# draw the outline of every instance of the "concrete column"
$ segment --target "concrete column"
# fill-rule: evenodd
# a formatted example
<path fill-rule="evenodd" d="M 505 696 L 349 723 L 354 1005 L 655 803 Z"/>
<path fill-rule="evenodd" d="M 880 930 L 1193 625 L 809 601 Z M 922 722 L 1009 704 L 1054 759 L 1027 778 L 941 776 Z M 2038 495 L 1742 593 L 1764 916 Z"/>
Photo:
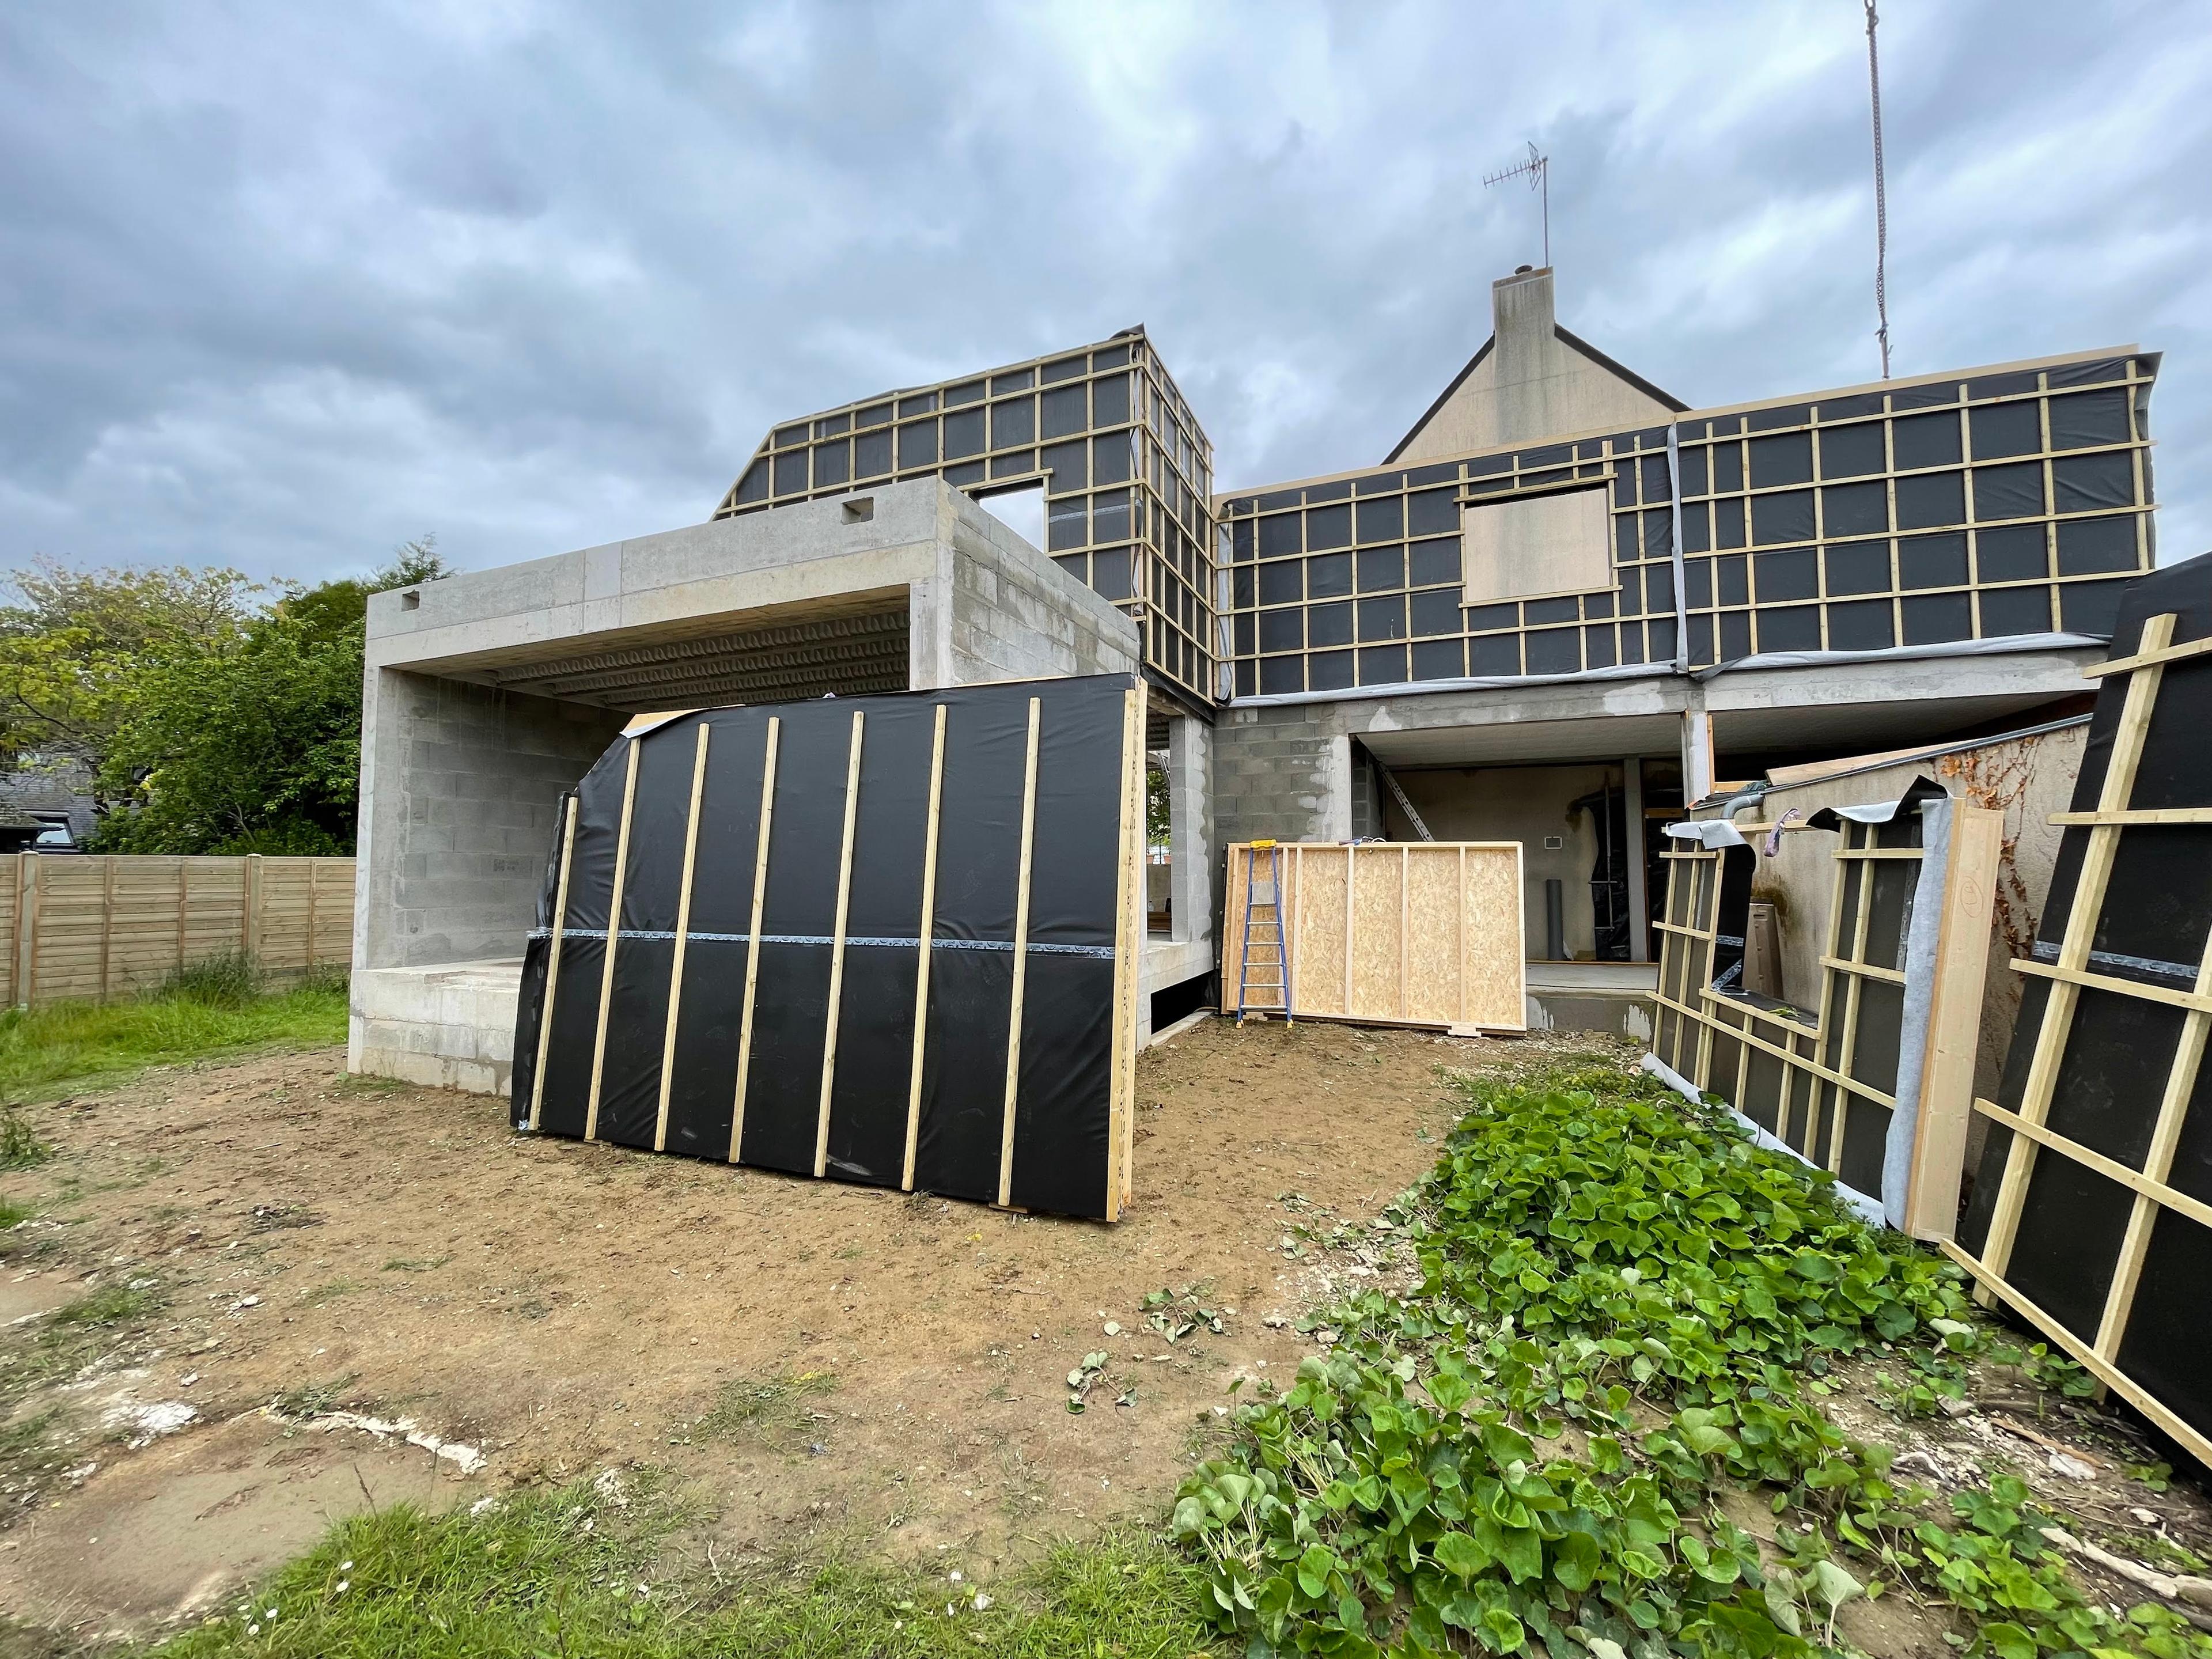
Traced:
<path fill-rule="evenodd" d="M 1168 757 L 1171 871 L 1170 906 L 1173 939 L 1180 943 L 1212 938 L 1212 909 L 1210 779 L 1212 769 L 1212 732 L 1209 725 L 1194 717 L 1179 715 L 1170 718 Z"/>
<path fill-rule="evenodd" d="M 1714 784 L 1712 737 L 1710 714 L 1702 707 L 1683 711 L 1680 747 L 1685 803 L 1686 806 L 1710 793 Z"/>

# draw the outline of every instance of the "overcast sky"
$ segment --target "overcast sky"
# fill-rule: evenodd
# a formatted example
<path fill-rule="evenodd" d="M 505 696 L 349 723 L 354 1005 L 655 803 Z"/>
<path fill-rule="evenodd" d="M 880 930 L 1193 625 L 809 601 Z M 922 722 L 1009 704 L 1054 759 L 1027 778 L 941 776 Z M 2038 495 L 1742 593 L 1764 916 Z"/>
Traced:
<path fill-rule="evenodd" d="M 1534 198 L 1480 182 L 1535 141 L 1552 155 L 1552 246 L 1562 323 L 1693 405 L 1727 403 L 1875 379 L 1872 213 L 1863 14 L 1855 0 L 1790 6 L 856 3 L 590 6 L 512 0 L 259 6 L 18 0 L 0 14 L 0 553 L 95 563 L 210 561 L 304 580 L 363 569 L 424 530 L 468 568 L 702 520 L 775 418 L 1146 325 L 1214 441 L 1220 483 L 1232 488 L 1378 461 L 1487 333 L 1489 281 L 1541 255 Z M 2166 354 L 2153 411 L 2164 559 L 2212 545 L 2212 8 L 2059 0 L 1891 0 L 1881 26 L 1896 372 L 1905 374 L 2130 342 Z"/>

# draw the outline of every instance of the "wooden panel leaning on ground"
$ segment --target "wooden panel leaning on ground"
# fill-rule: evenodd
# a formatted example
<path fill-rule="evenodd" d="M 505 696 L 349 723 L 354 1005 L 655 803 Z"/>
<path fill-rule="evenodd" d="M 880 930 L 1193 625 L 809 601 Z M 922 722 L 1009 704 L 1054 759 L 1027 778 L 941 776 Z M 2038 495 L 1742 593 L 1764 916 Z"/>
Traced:
<path fill-rule="evenodd" d="M 244 952 L 267 971 L 283 975 L 350 962 L 356 861 L 349 858 L 18 854 L 0 857 L 0 1004 L 32 1006 L 65 1000 L 104 1000 L 159 984 L 185 965 L 225 953 Z"/>

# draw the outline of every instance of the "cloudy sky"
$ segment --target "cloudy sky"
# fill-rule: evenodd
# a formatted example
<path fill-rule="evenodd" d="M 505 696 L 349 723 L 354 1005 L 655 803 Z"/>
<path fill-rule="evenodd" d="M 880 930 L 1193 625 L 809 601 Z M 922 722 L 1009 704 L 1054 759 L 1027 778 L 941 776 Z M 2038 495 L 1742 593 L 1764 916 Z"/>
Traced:
<path fill-rule="evenodd" d="M 20 0 L 0 14 L 0 554 L 86 562 L 217 562 L 301 580 L 364 569 L 426 529 L 466 568 L 702 520 L 774 419 L 1146 324 L 1212 434 L 1224 487 L 1377 461 L 1486 333 L 1489 280 L 1540 255 L 1534 199 L 1480 181 L 1534 140 L 1553 156 L 1552 243 L 1563 323 L 1695 405 L 1874 379 L 1873 218 L 1863 11 L 1854 0 L 1796 5 L 842 3 L 617 6 L 497 0 L 307 6 Z M 2166 354 L 2154 410 L 2164 558 L 2212 546 L 2212 9 L 2079 0 L 1891 0 L 1881 26 L 1896 369 L 1902 374 L 2134 341 Z"/>

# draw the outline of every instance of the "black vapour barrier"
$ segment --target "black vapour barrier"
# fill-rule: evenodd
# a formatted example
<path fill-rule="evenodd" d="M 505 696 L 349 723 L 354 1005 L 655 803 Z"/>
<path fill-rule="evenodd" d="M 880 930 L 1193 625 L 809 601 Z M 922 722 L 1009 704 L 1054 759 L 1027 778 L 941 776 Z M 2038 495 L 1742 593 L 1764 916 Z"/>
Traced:
<path fill-rule="evenodd" d="M 2052 1130 L 2131 1168 L 2142 1169 L 2187 1016 L 2180 1008 L 2084 987 L 2065 1037 L 2046 1121 Z M 2171 825 L 2124 828 L 2094 927 L 2090 972 L 2183 991 L 2193 988 L 2212 927 L 2212 827 Z M 2061 1325 L 2086 1341 L 2096 1339 L 2136 1196 L 2130 1189 L 2049 1148 L 2037 1152 L 2003 1279 Z M 2212 1229 L 2161 1209 L 2154 1226 L 2118 1356 L 2119 1368 L 2197 1428 L 2212 1431 L 2212 1348 L 2203 1316 L 2204 1285 L 2212 1275 Z M 2212 807 L 2212 655 L 2166 665 L 2126 808 Z M 2174 644 L 2212 636 L 2212 555 L 2138 577 L 2124 588 L 2111 653 L 2116 659 L 2135 654 L 2148 617 L 2175 613 Z M 2212 1061 L 2199 1064 L 2166 1184 L 2199 1200 L 2212 1200 Z M 2072 811 L 2097 811 L 2132 676 L 2120 673 L 2101 680 Z M 2033 950 L 2037 960 L 2055 961 L 2073 912 L 2090 830 L 2066 828 Z M 2021 1108 L 2053 982 L 2028 977 L 1998 1097 L 2008 1110 Z M 1960 1237 L 1967 1251 L 1983 1255 L 2014 1136 L 1992 1122 Z"/>
<path fill-rule="evenodd" d="M 1108 676 L 707 711 L 617 742 L 580 783 L 542 1097 L 537 1076 L 562 849 L 557 830 L 525 969 L 515 1048 L 514 1119 L 526 1127 L 537 1097 L 539 1129 L 811 1175 L 819 1142 L 829 1176 L 899 1187 L 907 1155 L 932 767 L 941 705 L 944 738 L 914 1176 L 917 1189 L 992 1202 L 1000 1192 L 1031 699 L 1038 702 L 1036 769 L 1010 1201 L 1032 1209 L 1093 1217 L 1108 1214 L 1117 923 L 1127 676 Z M 848 807 L 853 828 L 832 1047 L 831 984 Z M 680 981 L 675 960 L 688 849 L 692 868 Z M 756 895 L 764 799 L 769 814 L 765 872 Z M 856 794 L 852 790 L 855 714 L 861 716 Z M 620 916 L 610 942 L 620 852 Z"/>

